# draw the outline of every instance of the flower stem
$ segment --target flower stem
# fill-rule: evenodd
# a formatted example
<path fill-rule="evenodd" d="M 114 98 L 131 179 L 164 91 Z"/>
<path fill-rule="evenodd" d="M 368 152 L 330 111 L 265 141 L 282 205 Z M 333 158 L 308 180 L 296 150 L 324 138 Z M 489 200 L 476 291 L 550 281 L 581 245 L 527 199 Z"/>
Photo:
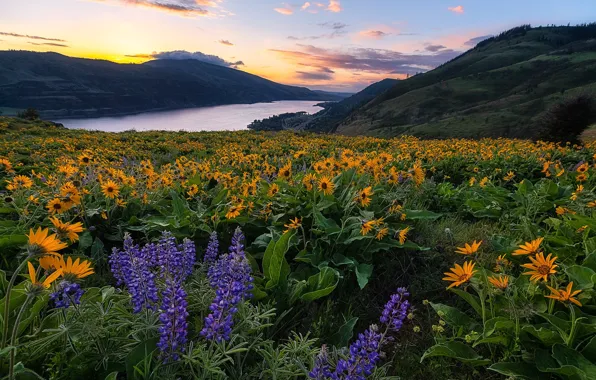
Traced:
<path fill-rule="evenodd" d="M 23 260 L 13 274 L 6 289 L 5 302 L 4 308 L 3 323 L 4 323 L 3 328 L 2 339 L 0 349 L 4 349 L 6 347 L 8 335 L 8 329 L 9 315 L 11 292 L 13 286 L 19 273 L 22 271 L 28 261 L 29 260 Z"/>
<path fill-rule="evenodd" d="M 18 333 L 20 321 L 26 307 L 31 299 L 35 297 L 28 295 L 25 301 L 22 305 L 17 315 L 13 328 L 10 343 L 11 348 L 10 350 L 9 373 L 9 380 L 14 380 L 14 364 L 16 352 L 16 346 L 15 348 L 16 341 L 16 337 Z"/>
<path fill-rule="evenodd" d="M 571 347 L 577 331 L 577 320 L 576 316 L 575 307 L 572 305 L 570 305 L 571 316 L 572 324 L 569 336 L 566 343 L 568 347 Z"/>

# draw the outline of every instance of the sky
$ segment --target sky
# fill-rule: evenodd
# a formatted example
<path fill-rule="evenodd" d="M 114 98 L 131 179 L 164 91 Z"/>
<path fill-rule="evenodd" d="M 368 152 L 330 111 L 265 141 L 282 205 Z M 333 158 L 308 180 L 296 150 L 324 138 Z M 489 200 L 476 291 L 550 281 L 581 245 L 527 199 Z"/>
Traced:
<path fill-rule="evenodd" d="M 576 24 L 596 21 L 596 0 L 320 0 L 316 1 L 242 0 L 0 0 L 0 50 L 54 51 L 69 56 L 111 60 L 120 63 L 140 63 L 153 59 L 176 58 L 193 58 L 245 71 L 277 82 L 328 91 L 355 92 L 384 78 L 402 79 L 415 73 L 429 70 L 455 57 L 485 38 L 521 24 L 544 25 L 554 24 L 559 25 Z"/>

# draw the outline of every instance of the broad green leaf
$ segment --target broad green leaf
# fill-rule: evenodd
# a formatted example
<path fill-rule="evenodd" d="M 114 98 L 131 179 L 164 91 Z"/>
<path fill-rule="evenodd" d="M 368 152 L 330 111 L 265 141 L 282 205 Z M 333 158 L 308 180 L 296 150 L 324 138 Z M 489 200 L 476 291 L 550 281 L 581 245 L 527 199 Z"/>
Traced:
<path fill-rule="evenodd" d="M 478 297 L 472 294 L 462 290 L 454 288 L 450 288 L 449 290 L 456 294 L 465 300 L 474 309 L 479 316 L 483 315 L 482 314 L 482 308 L 480 304 L 480 301 Z"/>
<path fill-rule="evenodd" d="M 475 347 L 482 344 L 499 344 L 504 346 L 508 346 L 510 342 L 510 340 L 509 336 L 503 335 L 495 335 L 489 337 L 480 339 L 474 342 L 473 347 Z"/>
<path fill-rule="evenodd" d="M 22 246 L 27 243 L 28 239 L 24 234 L 22 235 L 21 235 L 0 236 L 0 249 L 5 249 L 14 247 L 18 247 Z"/>
<path fill-rule="evenodd" d="M 591 289 L 594 287 L 594 283 L 592 279 L 596 272 L 589 268 L 584 266 L 578 265 L 574 265 L 566 268 L 565 271 L 570 279 L 570 280 L 574 282 L 574 289 Z"/>
<path fill-rule="evenodd" d="M 105 377 L 105 379 L 103 380 L 117 380 L 118 376 L 118 372 L 113 372 L 109 374 Z"/>
<path fill-rule="evenodd" d="M 488 369 L 499 373 L 503 375 L 515 378 L 527 379 L 532 380 L 539 380 L 543 377 L 536 369 L 536 367 L 528 363 L 520 362 L 499 362 L 501 363 L 496 363 L 489 367 Z"/>
<path fill-rule="evenodd" d="M 344 323 L 338 330 L 335 334 L 331 336 L 330 340 L 332 344 L 333 344 L 337 347 L 346 347 L 352 338 L 354 328 L 358 320 L 358 317 L 353 317 Z"/>
<path fill-rule="evenodd" d="M 79 236 L 79 240 L 78 242 L 80 250 L 84 250 L 90 247 L 92 247 L 91 246 L 93 242 L 93 238 L 90 232 L 89 231 L 85 231 Z"/>
<path fill-rule="evenodd" d="M 507 330 L 515 330 L 515 321 L 508 318 L 502 317 L 496 317 L 486 321 L 484 328 L 484 336 L 487 337 L 491 336 L 495 331 L 500 330 L 498 331 Z"/>
<path fill-rule="evenodd" d="M 336 288 L 339 281 L 339 273 L 334 269 L 327 267 L 323 267 L 319 273 L 310 277 L 307 282 L 306 292 L 300 297 L 304 301 L 312 301 L 326 296 L 332 292 Z"/>
<path fill-rule="evenodd" d="M 363 289 L 367 284 L 372 273 L 373 269 L 373 265 L 371 264 L 358 264 L 355 269 L 357 279 L 360 289 Z"/>
<path fill-rule="evenodd" d="M 571 326 L 571 322 L 562 319 L 554 315 L 546 313 L 536 313 L 540 316 L 547 320 L 551 325 L 557 329 L 563 339 L 566 339 L 567 335 L 570 330 Z"/>
<path fill-rule="evenodd" d="M 552 350 L 552 356 L 557 361 L 560 366 L 559 368 L 549 368 L 547 372 L 552 372 L 569 376 L 578 376 L 579 379 L 584 380 L 591 380 L 596 379 L 596 364 L 592 363 L 577 351 L 560 344 L 556 344 Z"/>
<path fill-rule="evenodd" d="M 449 341 L 431 347 L 424 353 L 421 359 L 421 363 L 425 358 L 439 356 L 452 358 L 473 366 L 487 365 L 491 363 L 491 360 L 481 357 L 476 351 L 466 344 L 456 341 Z"/>
<path fill-rule="evenodd" d="M 590 340 L 584 347 L 581 352 L 582 355 L 586 358 L 594 363 L 596 363 L 596 336 L 593 336 Z"/>
<path fill-rule="evenodd" d="M 173 190 L 170 191 L 170 195 L 172 198 L 172 207 L 174 215 L 179 219 L 183 219 L 188 212 L 188 208 L 184 201 L 178 194 L 178 193 Z"/>
<path fill-rule="evenodd" d="M 466 314 L 457 309 L 453 307 L 438 303 L 431 303 L 431 305 L 436 312 L 451 326 L 456 327 L 461 327 L 468 331 L 472 329 L 477 324 L 474 320 Z"/>
<path fill-rule="evenodd" d="M 294 234 L 293 231 L 288 231 L 282 235 L 278 241 L 272 240 L 267 248 L 263 258 L 263 269 L 265 276 L 265 278 L 269 280 L 265 288 L 270 289 L 275 287 L 282 281 L 286 281 L 287 276 L 289 273 L 289 265 L 284 257 L 290 246 L 291 239 Z"/>
<path fill-rule="evenodd" d="M 555 329 L 544 327 L 537 328 L 535 325 L 526 325 L 522 327 L 521 331 L 529 334 L 535 337 L 541 341 L 544 345 L 551 346 L 557 343 L 563 343 L 564 341 L 559 332 Z"/>
<path fill-rule="evenodd" d="M 431 211 L 423 210 L 404 210 L 402 211 L 406 214 L 406 218 L 409 220 L 426 220 L 431 221 L 436 220 L 443 216 L 443 214 L 439 214 Z"/>
<path fill-rule="evenodd" d="M 215 206 L 218 205 L 224 200 L 228 193 L 228 191 L 227 189 L 223 189 L 216 195 L 218 196 L 214 197 L 211 203 L 211 206 Z"/>

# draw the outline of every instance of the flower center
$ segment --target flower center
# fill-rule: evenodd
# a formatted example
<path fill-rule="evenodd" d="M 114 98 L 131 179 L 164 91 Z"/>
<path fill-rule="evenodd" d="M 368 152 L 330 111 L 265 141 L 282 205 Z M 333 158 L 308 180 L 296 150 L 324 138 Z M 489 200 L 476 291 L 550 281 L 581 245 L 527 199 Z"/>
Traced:
<path fill-rule="evenodd" d="M 538 272 L 542 275 L 548 275 L 550 272 L 550 266 L 544 265 L 540 265 L 537 269 Z"/>

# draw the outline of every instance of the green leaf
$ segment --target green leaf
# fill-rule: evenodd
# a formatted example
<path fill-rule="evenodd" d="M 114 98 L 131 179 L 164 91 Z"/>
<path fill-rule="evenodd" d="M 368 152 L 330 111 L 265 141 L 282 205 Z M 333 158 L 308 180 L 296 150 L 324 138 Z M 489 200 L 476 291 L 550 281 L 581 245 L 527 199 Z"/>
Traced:
<path fill-rule="evenodd" d="M 596 363 L 596 336 L 593 336 L 583 349 L 582 348 L 581 354 L 589 360 L 595 363 Z"/>
<path fill-rule="evenodd" d="M 528 379 L 533 380 L 539 380 L 542 378 L 540 374 L 536 369 L 536 367 L 530 364 L 521 362 L 503 362 L 499 363 L 496 363 L 489 367 L 488 369 L 499 373 L 505 376 L 516 378 Z"/>
<path fill-rule="evenodd" d="M 5 249 L 14 247 L 18 247 L 22 246 L 26 244 L 28 240 L 27 236 L 23 235 L 11 235 L 9 236 L 0 236 L 0 249 Z"/>
<path fill-rule="evenodd" d="M 90 247 L 92 247 L 91 246 L 93 242 L 93 238 L 90 232 L 88 231 L 84 231 L 79 237 L 79 242 L 78 242 L 80 250 L 84 250 Z"/>
<path fill-rule="evenodd" d="M 288 231 L 282 235 L 278 241 L 272 240 L 269 244 L 265 252 L 263 259 L 263 270 L 265 278 L 269 280 L 266 285 L 266 289 L 270 289 L 276 287 L 281 281 L 285 282 L 288 274 L 289 274 L 289 265 L 285 259 L 285 255 L 289 249 L 291 239 L 294 234 L 293 231 Z"/>
<path fill-rule="evenodd" d="M 91 257 L 95 260 L 101 260 L 104 256 L 104 245 L 102 241 L 97 237 L 96 237 L 91 247 Z"/>
<path fill-rule="evenodd" d="M 496 317 L 486 321 L 484 328 L 484 336 L 487 337 L 491 336 L 495 331 L 500 330 L 498 331 L 507 330 L 515 330 L 515 323 L 514 321 L 504 317 Z"/>
<path fill-rule="evenodd" d="M 424 220 L 433 221 L 438 219 L 443 216 L 443 214 L 439 214 L 431 211 L 423 210 L 404 210 L 402 211 L 406 214 L 406 218 L 409 220 Z"/>
<path fill-rule="evenodd" d="M 566 339 L 567 335 L 570 330 L 571 326 L 571 322 L 562 319 L 557 317 L 557 316 L 546 313 L 536 313 L 540 316 L 547 320 L 551 325 L 555 327 L 563 339 Z"/>
<path fill-rule="evenodd" d="M 547 372 L 552 372 L 569 376 L 578 376 L 579 379 L 584 380 L 591 380 L 596 379 L 596 365 L 591 362 L 578 352 L 565 346 L 557 343 L 552 350 L 553 358 L 557 361 L 560 366 L 559 368 L 549 368 Z"/>
<path fill-rule="evenodd" d="M 105 377 L 105 379 L 103 380 L 117 380 L 118 374 L 118 372 L 113 372 L 109 374 Z"/>
<path fill-rule="evenodd" d="M 484 358 L 469 346 L 463 343 L 455 341 L 450 341 L 438 344 L 429 348 L 423 355 L 421 359 L 421 363 L 425 358 L 439 356 L 453 358 L 467 364 L 474 366 L 487 365 L 491 363 L 491 360 Z"/>
<path fill-rule="evenodd" d="M 135 379 L 135 367 L 141 362 L 148 356 L 153 354 L 153 353 L 157 348 L 157 343 L 160 338 L 152 338 L 142 342 L 138 345 L 126 356 L 125 361 L 127 377 L 129 379 Z"/>
<path fill-rule="evenodd" d="M 170 194 L 172 198 L 172 206 L 174 214 L 180 220 L 184 218 L 188 211 L 188 209 L 184 201 L 178 194 L 178 193 L 171 189 Z"/>
<path fill-rule="evenodd" d="M 335 334 L 331 336 L 331 343 L 338 347 L 346 347 L 350 341 L 353 335 L 353 331 L 356 324 L 359 318 L 357 317 L 353 317 L 344 323 L 338 330 Z"/>
<path fill-rule="evenodd" d="M 589 268 L 584 266 L 578 265 L 574 265 L 566 268 L 565 271 L 570 279 L 570 280 L 574 282 L 574 289 L 591 289 L 594 287 L 594 283 L 592 279 L 596 272 Z"/>
<path fill-rule="evenodd" d="M 369 279 L 372 274 L 373 269 L 373 265 L 371 264 L 358 264 L 355 271 L 356 273 L 357 279 L 360 289 L 362 289 L 366 286 L 369 281 Z"/>
<path fill-rule="evenodd" d="M 323 267 L 319 273 L 310 277 L 307 281 L 306 291 L 300 298 L 304 301 L 312 301 L 326 296 L 334 290 L 339 282 L 339 273 L 334 269 L 327 267 Z"/>
<path fill-rule="evenodd" d="M 453 307 L 438 303 L 431 303 L 431 305 L 436 312 L 450 325 L 456 327 L 460 327 L 464 328 L 469 331 L 477 324 L 473 319 L 466 314 L 457 309 Z"/>
<path fill-rule="evenodd" d="M 479 316 L 483 315 L 482 314 L 482 308 L 478 297 L 472 294 L 462 290 L 454 288 L 450 288 L 449 290 L 458 295 L 466 301 L 474 309 Z"/>
<path fill-rule="evenodd" d="M 529 334 L 537 338 L 544 344 L 548 346 L 551 346 L 557 343 L 563 343 L 564 341 L 559 332 L 550 328 L 544 327 L 537 328 L 536 326 L 532 325 L 526 325 L 522 327 L 521 331 Z"/>
<path fill-rule="evenodd" d="M 212 201 L 210 206 L 214 206 L 218 205 L 224 200 L 228 193 L 228 190 L 226 189 L 222 189 Z"/>

